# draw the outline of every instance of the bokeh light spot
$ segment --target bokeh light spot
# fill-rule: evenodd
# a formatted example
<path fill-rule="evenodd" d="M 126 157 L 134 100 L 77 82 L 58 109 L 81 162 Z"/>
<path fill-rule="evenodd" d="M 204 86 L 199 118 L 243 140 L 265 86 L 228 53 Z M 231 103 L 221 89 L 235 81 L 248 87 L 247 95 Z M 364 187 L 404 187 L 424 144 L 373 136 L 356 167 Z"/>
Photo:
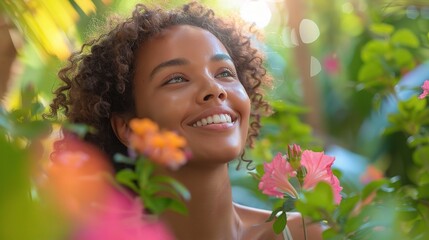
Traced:
<path fill-rule="evenodd" d="M 303 19 L 300 24 L 299 29 L 301 39 L 303 43 L 311 43 L 317 40 L 320 35 L 320 31 L 317 25 L 314 21 L 307 19 Z"/>
<path fill-rule="evenodd" d="M 312 77 L 318 74 L 318 72 L 319 74 L 321 70 L 321 68 L 322 70 L 320 61 L 316 58 L 312 56 L 311 58 L 310 69 L 310 76 Z"/>

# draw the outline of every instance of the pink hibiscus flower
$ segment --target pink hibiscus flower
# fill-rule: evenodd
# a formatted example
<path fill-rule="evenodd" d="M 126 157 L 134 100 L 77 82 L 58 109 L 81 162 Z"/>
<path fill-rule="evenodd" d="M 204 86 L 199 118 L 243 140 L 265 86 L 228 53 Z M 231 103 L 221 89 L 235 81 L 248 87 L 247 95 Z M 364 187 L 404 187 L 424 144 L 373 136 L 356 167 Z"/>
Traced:
<path fill-rule="evenodd" d="M 429 80 L 426 80 L 421 87 L 423 91 L 419 97 L 421 99 L 425 98 L 429 93 Z"/>
<path fill-rule="evenodd" d="M 263 175 L 259 184 L 259 189 L 265 194 L 270 196 L 274 196 L 279 198 L 283 198 L 285 194 L 287 194 L 295 199 L 298 195 L 295 189 L 289 181 L 289 177 L 295 177 L 296 173 L 288 161 L 279 152 L 270 163 L 264 163 L 265 174 Z"/>
<path fill-rule="evenodd" d="M 301 164 L 305 167 L 307 172 L 304 180 L 303 189 L 309 190 L 315 187 L 320 181 L 324 181 L 328 183 L 332 186 L 334 195 L 335 203 L 339 204 L 341 200 L 341 196 L 340 193 L 342 189 L 339 182 L 338 178 L 333 174 L 331 168 L 335 158 L 330 156 L 324 155 L 324 152 L 316 152 L 305 150 L 302 155 Z"/>

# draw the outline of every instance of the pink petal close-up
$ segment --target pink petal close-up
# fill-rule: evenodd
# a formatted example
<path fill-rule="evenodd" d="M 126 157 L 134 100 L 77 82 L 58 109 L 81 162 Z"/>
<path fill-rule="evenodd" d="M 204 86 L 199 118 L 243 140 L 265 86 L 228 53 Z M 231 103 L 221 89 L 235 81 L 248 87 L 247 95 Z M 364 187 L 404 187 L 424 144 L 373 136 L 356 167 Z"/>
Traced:
<path fill-rule="evenodd" d="M 328 183 L 332 186 L 335 200 L 338 205 L 341 201 L 341 197 L 340 193 L 342 189 L 339 182 L 338 178 L 333 174 L 331 168 L 335 158 L 330 156 L 324 155 L 324 152 L 316 152 L 305 150 L 302 155 L 301 164 L 306 168 L 307 172 L 304 180 L 303 189 L 309 190 L 315 187 L 320 181 L 324 181 Z"/>
<path fill-rule="evenodd" d="M 295 189 L 289 181 L 289 177 L 294 177 L 296 174 L 292 167 L 286 159 L 279 152 L 273 159 L 270 163 L 265 163 L 264 166 L 265 174 L 263 175 L 259 184 L 259 189 L 265 194 L 270 196 L 274 196 L 279 198 L 283 198 L 286 193 L 292 197 L 296 198 L 298 194 Z"/>
<path fill-rule="evenodd" d="M 426 97 L 429 93 L 429 80 L 425 80 L 425 81 L 421 87 L 423 91 L 420 95 L 419 98 L 422 99 Z"/>

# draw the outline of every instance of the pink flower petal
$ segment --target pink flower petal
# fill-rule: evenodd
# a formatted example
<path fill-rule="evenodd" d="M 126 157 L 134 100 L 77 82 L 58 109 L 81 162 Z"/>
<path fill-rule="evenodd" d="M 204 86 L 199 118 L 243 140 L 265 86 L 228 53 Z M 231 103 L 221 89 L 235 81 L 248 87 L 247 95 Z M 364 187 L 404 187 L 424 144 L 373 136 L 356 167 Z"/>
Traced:
<path fill-rule="evenodd" d="M 292 167 L 286 159 L 279 153 L 278 153 L 270 163 L 265 163 L 264 166 L 265 174 L 263 175 L 259 184 L 259 189 L 265 194 L 270 196 L 274 196 L 279 198 L 283 198 L 285 194 L 287 194 L 295 198 L 297 197 L 297 193 L 295 189 L 289 181 L 289 177 L 294 177 L 296 174 Z"/>
<path fill-rule="evenodd" d="M 328 183 L 332 186 L 334 194 L 335 201 L 338 205 L 341 200 L 341 196 L 340 193 L 342 189 L 339 182 L 338 178 L 332 173 L 331 167 L 335 159 L 334 157 L 328 156 L 321 152 L 316 152 L 305 150 L 302 155 L 301 164 L 306 168 L 307 172 L 304 180 L 303 189 L 309 190 L 315 187 L 320 181 L 324 181 Z"/>

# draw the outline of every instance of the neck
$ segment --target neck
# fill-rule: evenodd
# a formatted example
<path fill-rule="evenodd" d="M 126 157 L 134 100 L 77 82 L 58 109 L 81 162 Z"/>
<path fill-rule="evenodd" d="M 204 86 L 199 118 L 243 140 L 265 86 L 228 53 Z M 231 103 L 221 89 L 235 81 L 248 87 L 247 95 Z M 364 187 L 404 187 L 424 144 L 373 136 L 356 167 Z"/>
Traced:
<path fill-rule="evenodd" d="M 170 228 L 178 240 L 185 239 L 237 239 L 240 232 L 241 224 L 233 206 L 232 200 L 231 187 L 228 172 L 227 164 L 216 164 L 218 165 L 208 167 L 204 166 L 188 165 L 175 172 L 168 173 L 187 187 L 191 194 L 191 200 L 186 203 L 189 212 L 187 216 L 180 215 L 172 212 L 167 212 L 160 217 Z"/>

